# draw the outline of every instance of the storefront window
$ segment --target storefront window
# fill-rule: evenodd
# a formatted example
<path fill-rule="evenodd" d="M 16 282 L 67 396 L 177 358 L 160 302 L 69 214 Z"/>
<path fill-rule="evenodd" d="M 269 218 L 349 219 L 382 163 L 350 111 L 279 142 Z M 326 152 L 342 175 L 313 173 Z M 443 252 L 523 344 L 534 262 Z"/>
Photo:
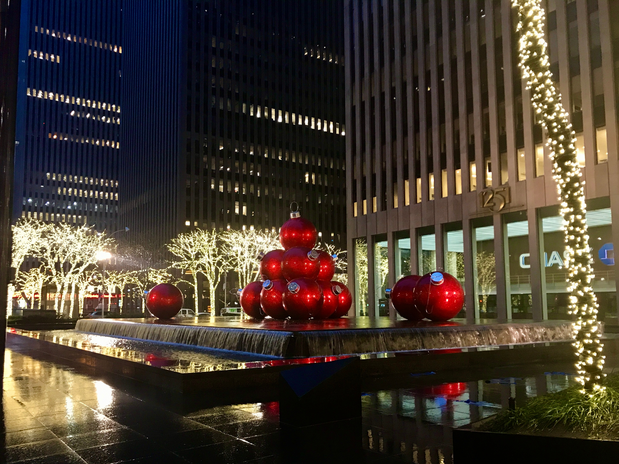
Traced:
<path fill-rule="evenodd" d="M 356 316 L 368 316 L 368 311 L 367 303 L 368 295 L 368 258 L 367 241 L 363 238 L 355 240 L 355 294 L 355 300 Z"/>
<path fill-rule="evenodd" d="M 396 283 L 401 277 L 411 274 L 410 259 L 411 252 L 410 247 L 410 236 L 408 232 L 400 232 L 396 233 L 394 242 L 395 244 L 395 279 Z"/>
<path fill-rule="evenodd" d="M 528 237 L 528 221 L 524 220 L 514 220 L 516 221 L 507 223 L 508 247 L 509 262 L 508 262 L 510 279 L 509 280 L 511 299 L 510 303 L 511 311 L 511 317 L 514 319 L 532 319 L 532 300 L 530 274 L 530 259 Z M 527 216 L 523 213 L 518 213 L 519 219 Z"/>
<path fill-rule="evenodd" d="M 494 230 L 492 225 L 477 227 L 474 229 L 475 245 L 475 252 L 474 267 L 476 279 L 475 280 L 475 293 L 477 296 L 477 303 L 479 310 L 479 318 L 497 318 L 496 279 L 496 265 L 494 251 Z"/>
<path fill-rule="evenodd" d="M 430 234 L 420 235 L 419 240 L 420 245 L 419 248 L 419 275 L 423 275 L 436 270 L 436 251 L 435 233 Z"/>
<path fill-rule="evenodd" d="M 389 276 L 388 246 L 386 237 L 381 236 L 376 239 L 374 246 L 374 257 L 373 270 L 374 272 L 375 306 L 378 316 L 388 316 L 388 303 L 385 295 L 385 291 L 388 286 Z"/>
<path fill-rule="evenodd" d="M 544 251 L 541 262 L 545 269 L 545 273 L 548 315 L 549 319 L 569 319 L 568 308 L 568 298 L 567 281 L 568 273 L 564 263 L 566 258 L 565 254 L 564 237 L 562 218 L 559 216 L 543 217 L 542 223 Z"/>
<path fill-rule="evenodd" d="M 458 230 L 448 231 L 446 235 L 445 254 L 445 271 L 458 279 L 464 289 L 465 278 L 464 257 L 463 234 L 462 229 Z M 464 307 L 461 312 L 456 317 L 466 317 Z"/>

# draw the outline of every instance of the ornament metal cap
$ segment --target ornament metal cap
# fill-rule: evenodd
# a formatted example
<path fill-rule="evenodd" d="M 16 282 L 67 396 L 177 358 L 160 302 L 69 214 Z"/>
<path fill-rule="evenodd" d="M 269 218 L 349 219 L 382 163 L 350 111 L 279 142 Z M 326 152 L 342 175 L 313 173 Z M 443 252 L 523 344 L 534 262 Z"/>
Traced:
<path fill-rule="evenodd" d="M 243 290 L 244 289 L 239 288 L 238 290 L 237 288 L 237 297 L 240 297 Z"/>
<path fill-rule="evenodd" d="M 270 280 L 266 280 L 265 282 L 264 280 L 262 287 L 266 290 L 270 290 L 273 286 L 273 282 Z"/>
<path fill-rule="evenodd" d="M 300 290 L 300 286 L 299 284 L 295 282 L 291 282 L 288 286 L 288 291 L 294 294 L 295 294 Z"/>
<path fill-rule="evenodd" d="M 340 285 L 336 285 L 332 287 L 332 291 L 336 296 L 343 292 L 343 290 L 341 286 Z"/>
<path fill-rule="evenodd" d="M 385 296 L 388 300 L 391 296 L 392 289 L 390 288 L 386 288 L 385 291 Z"/>
<path fill-rule="evenodd" d="M 440 272 L 433 272 L 430 277 L 431 283 L 434 285 L 441 285 L 444 281 L 444 277 L 442 273 Z"/>
<path fill-rule="evenodd" d="M 311 251 L 307 253 L 308 258 L 313 261 L 315 261 L 319 256 L 319 252 L 313 249 Z"/>
<path fill-rule="evenodd" d="M 292 202 L 290 205 L 290 211 L 291 209 L 290 217 L 293 218 L 297 218 L 301 217 L 301 215 L 298 209 L 298 205 L 297 202 Z"/>

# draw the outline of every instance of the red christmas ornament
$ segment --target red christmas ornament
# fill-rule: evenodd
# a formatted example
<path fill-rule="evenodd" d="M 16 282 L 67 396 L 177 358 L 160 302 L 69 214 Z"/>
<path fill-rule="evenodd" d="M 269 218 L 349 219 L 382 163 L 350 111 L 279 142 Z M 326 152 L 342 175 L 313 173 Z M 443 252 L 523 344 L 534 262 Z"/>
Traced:
<path fill-rule="evenodd" d="M 333 257 L 326 252 L 321 250 L 322 251 L 318 251 L 319 255 L 318 260 L 320 269 L 318 274 L 317 279 L 323 281 L 332 281 L 335 271 L 335 261 Z"/>
<path fill-rule="evenodd" d="M 174 285 L 166 283 L 155 285 L 148 293 L 146 303 L 147 308 L 152 315 L 160 319 L 169 319 L 173 317 L 179 312 L 183 305 L 184 299 L 180 290 Z"/>
<path fill-rule="evenodd" d="M 425 312 L 426 316 L 433 321 L 446 321 L 456 316 L 463 307 L 464 303 L 464 292 L 460 284 L 457 279 L 449 274 L 442 272 L 435 272 L 424 275 L 415 286 L 413 297 L 415 306 L 419 312 Z"/>
<path fill-rule="evenodd" d="M 467 384 L 464 382 L 457 382 L 453 383 L 448 383 L 437 386 L 427 387 L 422 390 L 425 395 L 436 397 L 441 397 L 452 400 L 456 399 L 462 395 L 467 389 Z"/>
<path fill-rule="evenodd" d="M 262 282 L 255 281 L 248 284 L 242 291 L 239 298 L 242 309 L 247 315 L 253 318 L 260 319 L 264 318 L 265 315 L 260 306 L 260 293 L 262 289 Z"/>
<path fill-rule="evenodd" d="M 314 316 L 316 320 L 317 319 L 325 319 L 330 317 L 336 310 L 338 306 L 338 298 L 333 289 L 334 285 L 329 281 L 325 281 L 319 280 L 316 282 L 320 285 L 322 292 L 323 296 L 323 300 L 322 305 L 318 313 Z"/>
<path fill-rule="evenodd" d="M 274 319 L 286 319 L 288 315 L 284 308 L 282 299 L 287 286 L 286 282 L 282 280 L 266 280 L 262 285 L 262 289 L 260 293 L 260 305 L 264 313 Z"/>
<path fill-rule="evenodd" d="M 289 282 L 283 297 L 283 304 L 286 311 L 292 319 L 308 319 L 317 315 L 320 311 L 322 305 L 323 299 L 322 291 L 320 285 L 313 280 L 305 278 L 299 278 Z"/>
<path fill-rule="evenodd" d="M 272 250 L 265 254 L 262 258 L 260 264 L 260 273 L 263 280 L 277 280 L 283 278 L 282 271 L 282 261 L 284 253 L 284 250 Z"/>
<path fill-rule="evenodd" d="M 155 367 L 164 367 L 173 365 L 177 362 L 172 359 L 167 358 L 163 357 L 160 357 L 154 354 L 147 354 L 145 357 L 145 361 L 149 363 L 151 365 Z"/>
<path fill-rule="evenodd" d="M 301 278 L 316 279 L 320 270 L 319 252 L 305 247 L 293 247 L 286 251 L 283 256 L 282 263 L 282 273 L 285 279 L 290 280 Z"/>
<path fill-rule="evenodd" d="M 308 220 L 301 217 L 299 211 L 293 211 L 290 216 L 292 217 L 281 227 L 280 234 L 280 242 L 284 249 L 287 250 L 291 248 L 300 246 L 312 249 L 315 246 L 318 235 L 315 226 Z"/>
<path fill-rule="evenodd" d="M 352 305 L 352 297 L 351 293 L 347 287 L 343 284 L 336 281 L 331 282 L 333 292 L 336 296 L 338 301 L 338 305 L 336 311 L 330 315 L 331 320 L 332 319 L 341 317 L 347 314 L 348 311 Z"/>
<path fill-rule="evenodd" d="M 408 320 L 419 321 L 425 317 L 425 312 L 418 310 L 414 303 L 414 290 L 421 277 L 416 275 L 409 275 L 401 278 L 395 285 L 391 291 L 390 298 L 393 306 L 400 315 Z"/>

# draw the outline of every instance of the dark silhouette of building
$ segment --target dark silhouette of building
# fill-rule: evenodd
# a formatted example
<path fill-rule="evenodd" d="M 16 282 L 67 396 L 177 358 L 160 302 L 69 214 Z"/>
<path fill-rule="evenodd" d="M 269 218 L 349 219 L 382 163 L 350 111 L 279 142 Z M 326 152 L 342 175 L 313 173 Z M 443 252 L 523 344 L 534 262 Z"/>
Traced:
<path fill-rule="evenodd" d="M 122 40 L 122 0 L 23 0 L 21 7 L 18 102 L 13 215 L 17 217 L 34 217 L 42 220 L 94 225 L 100 230 L 114 230 L 117 223 L 121 108 L 120 103 Z"/>
<path fill-rule="evenodd" d="M 378 315 L 386 289 L 405 274 L 422 274 L 440 268 L 457 276 L 466 288 L 466 318 L 471 323 L 488 317 L 500 320 L 568 318 L 565 258 L 556 184 L 544 134 L 534 115 L 518 64 L 517 17 L 510 0 L 383 1 L 345 0 L 348 248 L 364 255 L 349 254 L 350 281 L 356 280 L 356 314 Z M 600 303 L 602 316 L 616 316 L 618 274 L 614 269 L 613 243 L 619 243 L 619 210 L 619 172 L 617 126 L 619 30 L 614 19 L 619 13 L 619 2 L 604 0 L 546 1 L 550 69 L 571 117 L 587 200 L 590 244 L 595 275 L 591 283 Z"/>
<path fill-rule="evenodd" d="M 297 201 L 304 217 L 314 221 L 324 240 L 345 246 L 344 115 L 343 11 L 341 3 L 327 0 L 210 0 L 135 0 L 124 5 L 123 116 L 120 151 L 123 162 L 119 183 L 122 221 L 137 235 L 161 244 L 187 228 L 279 228 L 289 216 L 289 203 Z"/>

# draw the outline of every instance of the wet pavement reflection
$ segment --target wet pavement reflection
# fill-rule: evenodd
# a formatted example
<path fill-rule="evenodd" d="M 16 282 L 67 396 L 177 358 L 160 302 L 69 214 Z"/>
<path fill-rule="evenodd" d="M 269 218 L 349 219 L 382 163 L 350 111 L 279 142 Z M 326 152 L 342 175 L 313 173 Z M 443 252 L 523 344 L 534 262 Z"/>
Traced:
<path fill-rule="evenodd" d="M 488 378 L 476 381 L 429 385 L 427 379 L 416 388 L 371 392 L 362 394 L 362 417 L 358 419 L 295 429 L 280 426 L 278 402 L 213 407 L 179 413 L 164 402 L 145 400 L 139 386 L 116 388 L 109 381 L 54 362 L 44 354 L 16 344 L 6 350 L 3 386 L 1 462 L 63 463 L 267 463 L 352 462 L 383 463 L 396 462 L 448 464 L 452 462 L 451 430 L 496 413 L 513 397 L 519 405 L 541 393 L 563 389 L 572 383 L 573 378 L 568 369 L 543 371 L 534 377 L 492 378 L 490 371 Z"/>

